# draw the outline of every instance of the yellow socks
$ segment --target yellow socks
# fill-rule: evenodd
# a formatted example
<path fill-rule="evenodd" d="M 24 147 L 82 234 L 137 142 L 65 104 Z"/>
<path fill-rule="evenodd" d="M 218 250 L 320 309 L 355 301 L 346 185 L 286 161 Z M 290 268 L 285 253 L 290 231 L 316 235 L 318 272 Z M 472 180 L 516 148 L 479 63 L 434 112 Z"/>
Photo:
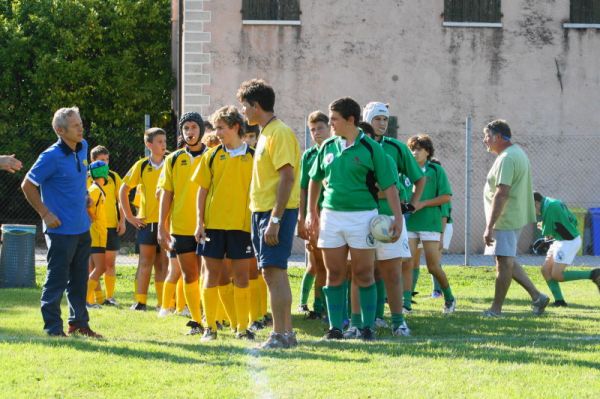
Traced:
<path fill-rule="evenodd" d="M 135 297 L 135 299 L 137 303 L 146 304 L 147 302 L 147 294 L 137 294 L 136 292 Z"/>
<path fill-rule="evenodd" d="M 186 305 L 186 303 L 184 291 L 184 284 L 183 279 L 184 278 L 180 277 L 177 283 L 176 298 L 176 309 L 178 313 L 182 312 L 184 309 Z"/>
<path fill-rule="evenodd" d="M 229 320 L 231 328 L 235 328 L 237 324 L 236 310 L 235 306 L 234 297 L 233 284 L 229 282 L 229 284 L 218 287 L 219 295 L 225 311 L 228 320 Z"/>
<path fill-rule="evenodd" d="M 249 320 L 249 294 L 250 290 L 249 287 L 242 288 L 238 287 L 233 287 L 233 293 L 236 313 L 237 319 L 237 332 L 244 332 L 248 328 Z M 231 328 L 234 328 L 233 324 Z"/>
<path fill-rule="evenodd" d="M 99 304 L 103 304 L 106 298 L 104 294 L 104 292 L 101 288 L 99 284 L 97 284 L 95 290 L 95 295 L 96 303 Z"/>
<path fill-rule="evenodd" d="M 191 283 L 184 283 L 184 288 L 185 298 L 188 305 L 189 310 L 192 317 L 192 320 L 200 324 L 201 322 L 200 299 L 200 290 L 198 281 L 195 281 Z"/>
<path fill-rule="evenodd" d="M 165 308 L 173 308 L 175 307 L 174 303 L 175 299 L 175 292 L 177 285 L 176 283 L 165 282 L 163 288 L 161 305 L 163 303 Z"/>
<path fill-rule="evenodd" d="M 202 296 L 204 307 L 204 313 L 206 317 L 206 325 L 214 331 L 216 330 L 216 322 L 217 308 L 219 300 L 218 289 L 217 287 L 212 287 L 208 288 L 202 288 Z"/>
<path fill-rule="evenodd" d="M 162 307 L 163 293 L 163 289 L 164 283 L 163 281 L 157 282 L 159 281 L 155 281 L 155 287 L 157 299 L 157 307 L 160 308 Z"/>
<path fill-rule="evenodd" d="M 95 290 L 98 284 L 98 280 L 88 279 L 87 288 L 87 295 L 86 300 L 88 304 L 92 304 L 96 303 L 95 294 Z"/>
<path fill-rule="evenodd" d="M 116 282 L 116 276 L 112 275 L 107 275 L 105 274 L 104 276 L 106 293 L 106 297 L 109 298 L 114 298 L 114 294 Z"/>
<path fill-rule="evenodd" d="M 251 322 L 257 321 L 261 318 L 260 311 L 260 303 L 259 288 L 259 284 L 258 279 L 249 279 L 249 293 L 248 297 L 249 307 L 249 316 Z"/>

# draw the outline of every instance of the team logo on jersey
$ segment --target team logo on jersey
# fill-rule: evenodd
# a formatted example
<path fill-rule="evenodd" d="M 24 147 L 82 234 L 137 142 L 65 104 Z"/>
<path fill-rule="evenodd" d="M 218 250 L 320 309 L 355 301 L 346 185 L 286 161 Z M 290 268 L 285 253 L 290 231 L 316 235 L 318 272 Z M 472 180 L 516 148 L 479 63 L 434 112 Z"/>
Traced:
<path fill-rule="evenodd" d="M 358 165 L 362 164 L 361 163 L 361 161 L 359 157 L 357 156 L 355 156 L 354 159 L 354 163 Z"/>
<path fill-rule="evenodd" d="M 88 162 L 85 158 L 83 161 L 83 165 L 87 167 L 88 166 Z"/>
<path fill-rule="evenodd" d="M 374 247 L 375 245 L 375 240 L 372 234 L 370 233 L 368 233 L 366 237 L 366 244 L 370 247 Z"/>
<path fill-rule="evenodd" d="M 246 248 L 246 254 L 251 254 L 252 252 L 252 248 L 249 244 Z"/>
<path fill-rule="evenodd" d="M 558 261 L 562 261 L 564 258 L 564 252 L 561 250 L 557 252 L 556 256 L 556 260 Z"/>
<path fill-rule="evenodd" d="M 182 159 L 181 164 L 179 165 L 183 166 L 187 166 L 188 164 L 188 163 L 186 159 Z"/>
<path fill-rule="evenodd" d="M 226 159 L 226 155 L 225 154 L 221 154 L 220 156 L 220 160 L 225 160 Z"/>
<path fill-rule="evenodd" d="M 405 177 L 405 179 L 404 183 L 406 187 L 410 187 L 411 183 L 411 180 L 407 177 Z"/>
<path fill-rule="evenodd" d="M 325 161 L 325 165 L 328 165 L 332 163 L 334 158 L 334 154 L 330 153 L 327 153 L 325 156 L 324 163 Z"/>

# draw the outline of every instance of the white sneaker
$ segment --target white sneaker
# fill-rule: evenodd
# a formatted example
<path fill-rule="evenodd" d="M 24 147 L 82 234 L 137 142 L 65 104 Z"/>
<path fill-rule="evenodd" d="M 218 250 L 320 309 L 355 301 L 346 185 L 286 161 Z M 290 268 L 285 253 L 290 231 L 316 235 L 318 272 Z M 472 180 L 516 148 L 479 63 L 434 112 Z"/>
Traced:
<path fill-rule="evenodd" d="M 388 328 L 389 326 L 388 324 L 384 319 L 380 318 L 376 318 L 375 321 L 375 327 L 378 328 Z"/>
<path fill-rule="evenodd" d="M 186 307 L 178 314 L 183 317 L 191 318 L 191 314 L 186 304 Z"/>
<path fill-rule="evenodd" d="M 456 300 L 455 298 L 450 302 L 445 302 L 443 310 L 444 315 L 445 314 L 450 314 L 455 312 L 456 304 Z"/>
<path fill-rule="evenodd" d="M 343 334 L 344 339 L 358 339 L 361 337 L 361 333 L 359 329 L 358 328 L 354 326 L 350 326 Z"/>
<path fill-rule="evenodd" d="M 175 313 L 175 309 L 171 308 L 160 308 L 160 309 L 158 312 L 158 317 L 162 318 L 165 317 L 169 316 Z"/>
<path fill-rule="evenodd" d="M 409 309 L 405 307 L 403 307 L 402 312 L 403 315 L 409 315 L 413 313 L 413 310 L 411 309 Z"/>
<path fill-rule="evenodd" d="M 544 311 L 550 300 L 548 296 L 545 295 L 540 293 L 540 294 L 536 300 L 532 302 L 532 311 L 534 315 L 541 315 Z"/>
<path fill-rule="evenodd" d="M 408 326 L 407 325 L 406 321 L 403 321 L 403 322 L 397 329 L 392 331 L 392 335 L 395 336 L 410 336 L 411 332 Z"/>

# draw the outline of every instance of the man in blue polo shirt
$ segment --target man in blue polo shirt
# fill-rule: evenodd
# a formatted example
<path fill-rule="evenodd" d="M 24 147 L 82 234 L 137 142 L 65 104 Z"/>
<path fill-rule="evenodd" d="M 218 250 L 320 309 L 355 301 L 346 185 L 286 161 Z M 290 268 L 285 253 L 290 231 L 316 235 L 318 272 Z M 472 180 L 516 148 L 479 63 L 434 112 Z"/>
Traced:
<path fill-rule="evenodd" d="M 41 216 L 48 249 L 47 257 L 48 269 L 41 297 L 41 310 L 44 323 L 44 329 L 49 336 L 65 337 L 60 307 L 63 293 L 66 289 L 69 306 L 68 335 L 81 335 L 97 338 L 102 337 L 90 329 L 88 313 L 86 307 L 86 295 L 88 275 L 88 263 L 91 241 L 89 232 L 90 220 L 87 211 L 86 167 L 88 144 L 83 138 L 83 129 L 78 107 L 60 109 L 54 114 L 52 126 L 58 137 L 58 141 L 43 152 L 27 174 L 21 186 L 27 200 L 37 213 Z"/>

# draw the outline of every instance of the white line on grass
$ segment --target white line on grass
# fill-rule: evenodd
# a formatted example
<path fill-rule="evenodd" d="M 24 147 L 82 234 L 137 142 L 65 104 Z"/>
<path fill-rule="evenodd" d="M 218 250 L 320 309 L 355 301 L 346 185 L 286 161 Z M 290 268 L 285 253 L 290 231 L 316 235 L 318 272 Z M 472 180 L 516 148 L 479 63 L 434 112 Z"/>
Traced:
<path fill-rule="evenodd" d="M 260 359 L 260 350 L 256 348 L 247 348 L 245 351 L 247 355 L 247 364 L 249 371 L 250 376 L 256 385 L 256 390 L 257 398 L 264 399 L 271 399 L 275 397 L 271 391 L 269 385 L 269 380 L 267 375 L 262 371 Z"/>

